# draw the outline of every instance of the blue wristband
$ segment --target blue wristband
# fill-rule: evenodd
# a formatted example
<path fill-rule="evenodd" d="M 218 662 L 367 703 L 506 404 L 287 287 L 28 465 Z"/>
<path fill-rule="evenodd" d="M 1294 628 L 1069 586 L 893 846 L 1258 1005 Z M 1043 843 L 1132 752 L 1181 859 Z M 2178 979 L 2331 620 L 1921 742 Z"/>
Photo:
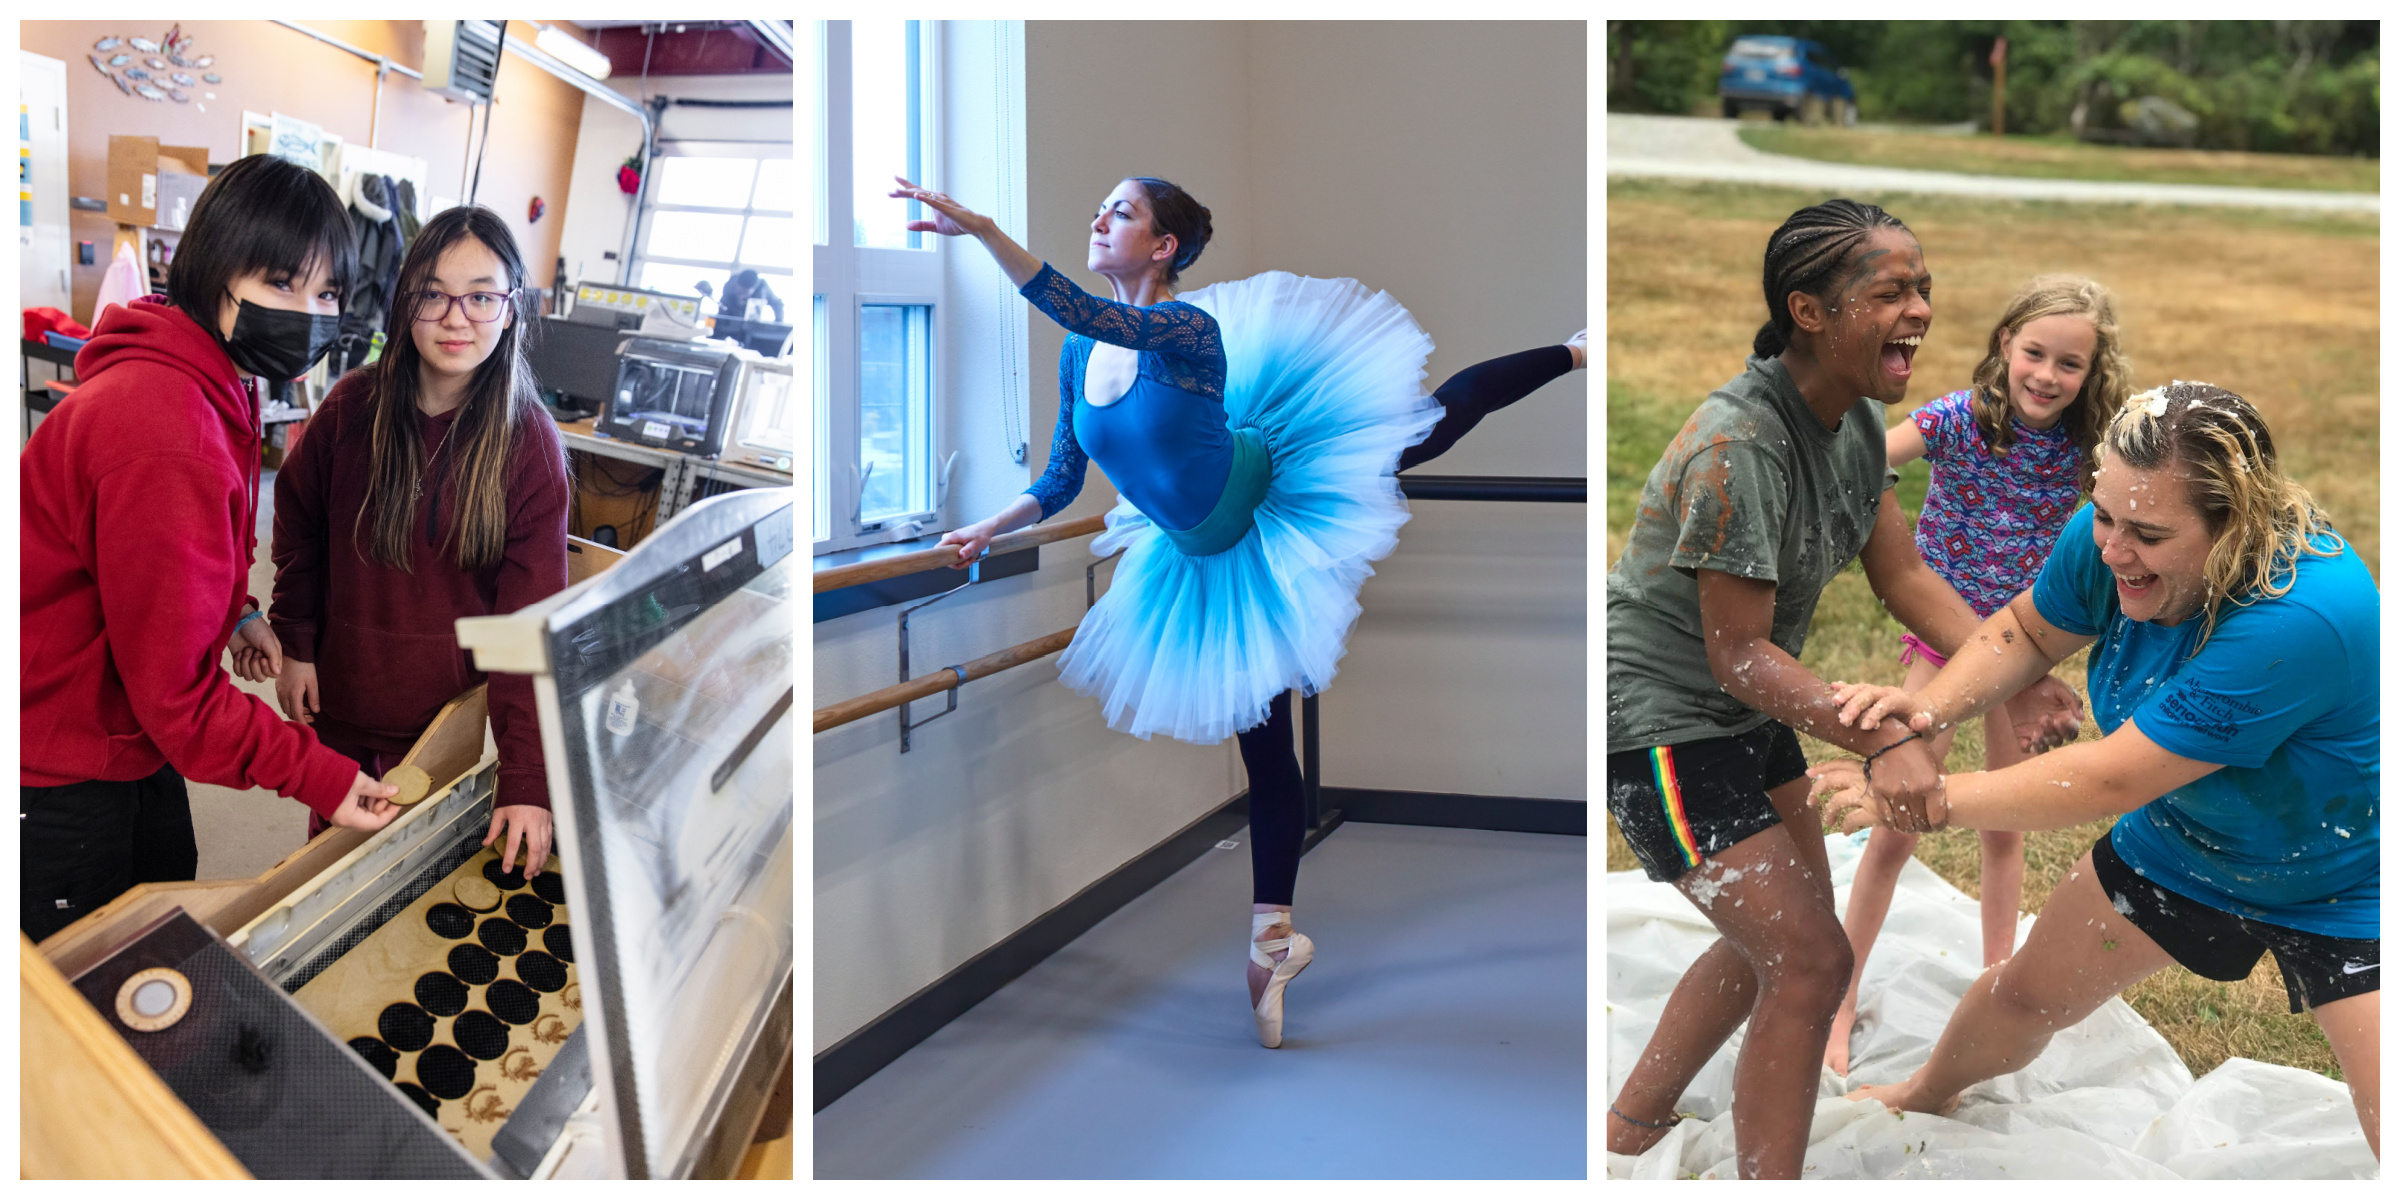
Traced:
<path fill-rule="evenodd" d="M 239 620 L 234 628 L 233 632 L 238 634 L 241 628 L 251 620 L 263 617 L 263 610 L 254 610 Z"/>

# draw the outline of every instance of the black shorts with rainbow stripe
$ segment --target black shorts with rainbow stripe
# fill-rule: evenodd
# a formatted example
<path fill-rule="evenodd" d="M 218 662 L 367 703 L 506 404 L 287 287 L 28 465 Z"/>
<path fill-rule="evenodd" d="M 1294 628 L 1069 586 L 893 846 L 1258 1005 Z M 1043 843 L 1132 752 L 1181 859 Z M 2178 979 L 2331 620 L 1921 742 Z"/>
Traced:
<path fill-rule="evenodd" d="M 1781 822 L 1766 793 L 1803 776 L 1808 765 L 1795 732 L 1779 721 L 1769 723 L 1740 735 L 1610 754 L 1607 759 L 1608 808 L 1650 879 L 1672 883 L 1707 858 Z"/>

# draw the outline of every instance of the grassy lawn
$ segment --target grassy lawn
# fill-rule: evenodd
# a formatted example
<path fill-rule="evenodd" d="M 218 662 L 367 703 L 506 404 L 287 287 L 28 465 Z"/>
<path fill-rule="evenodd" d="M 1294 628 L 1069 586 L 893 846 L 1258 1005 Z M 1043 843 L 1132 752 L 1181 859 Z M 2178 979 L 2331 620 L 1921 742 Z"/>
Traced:
<path fill-rule="evenodd" d="M 1738 136 L 1759 151 L 1832 162 L 1977 174 L 2126 182 L 2191 184 L 2372 193 L 2379 190 L 2379 161 L 2365 158 L 2104 146 L 2079 142 L 2066 135 L 1991 137 L 1987 134 L 1948 134 L 1874 131 L 1759 124 L 1742 127 Z"/>
<path fill-rule="evenodd" d="M 2137 389 L 2176 378 L 2214 382 L 2248 396 L 2265 415 L 2287 469 L 2310 488 L 2379 576 L 2378 260 L 2376 219 L 1861 195 L 1905 219 L 1923 242 L 1935 281 L 1933 329 L 1915 362 L 1921 382 L 1891 416 L 1965 385 L 2004 301 L 2032 274 L 2073 269 L 2115 289 Z M 1764 313 L 1758 278 L 1765 237 L 1789 212 L 1824 197 L 1781 190 L 1629 180 L 1609 184 L 1608 481 L 1609 559 L 1621 554 L 1631 513 L 1659 452 L 1704 394 L 1735 374 Z M 2175 1047 L 2196 1076 L 2234 1055 L 2336 1074 L 2331 1051 L 2309 1018 L 2289 1014 L 2271 955 L 2246 982 L 2219 985 L 2173 967 L 2125 996 Z M 1826 590 L 1803 659 L 1820 677 L 1899 683 L 1898 624 L 1881 609 L 1855 565 Z M 2032 913 L 2107 822 L 2029 836 L 2024 908 Z M 1924 838 L 1916 856 L 1971 896 L 1978 893 L 1976 835 L 1956 830 Z M 1981 724 L 1961 728 L 1947 768 L 1981 768 Z M 1902 501 L 1913 510 L 1922 497 L 1927 471 L 1921 462 L 1902 472 Z M 1612 824 L 1608 832 L 1610 870 L 1636 866 Z M 1803 738 L 1812 762 L 1834 755 L 1829 745 Z M 2060 671 L 2081 692 L 2080 662 Z"/>

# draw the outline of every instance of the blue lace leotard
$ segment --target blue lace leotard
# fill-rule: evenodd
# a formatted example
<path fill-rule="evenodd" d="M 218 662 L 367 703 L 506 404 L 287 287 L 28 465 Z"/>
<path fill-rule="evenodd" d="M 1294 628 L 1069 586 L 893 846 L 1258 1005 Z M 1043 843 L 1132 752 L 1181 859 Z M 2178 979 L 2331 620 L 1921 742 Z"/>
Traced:
<path fill-rule="evenodd" d="M 1236 452 L 1224 405 L 1226 361 L 1218 324 L 1205 310 L 1176 300 L 1144 307 L 1101 299 L 1086 293 L 1046 264 L 1020 294 L 1069 332 L 1059 363 L 1060 408 L 1048 467 L 1026 493 L 1037 498 L 1045 521 L 1071 502 L 1081 490 L 1088 456 L 1099 461 L 1123 496 L 1164 529 L 1189 530 L 1208 518 L 1227 484 Z M 1138 378 L 1122 397 L 1102 407 L 1084 400 L 1085 368 L 1096 341 L 1138 351 Z"/>

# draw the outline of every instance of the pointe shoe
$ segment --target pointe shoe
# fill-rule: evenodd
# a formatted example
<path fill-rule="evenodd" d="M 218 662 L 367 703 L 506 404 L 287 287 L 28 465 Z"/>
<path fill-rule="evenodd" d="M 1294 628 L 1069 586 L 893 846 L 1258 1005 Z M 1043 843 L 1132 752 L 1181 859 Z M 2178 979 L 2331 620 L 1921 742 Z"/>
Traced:
<path fill-rule="evenodd" d="M 1573 369 L 1583 369 L 1588 366 L 1588 329 L 1580 330 L 1563 344 L 1567 346 L 1573 356 Z"/>
<path fill-rule="evenodd" d="M 1282 1041 L 1284 987 L 1313 961 L 1313 941 L 1295 931 L 1283 938 L 1258 941 L 1256 936 L 1279 923 L 1288 923 L 1290 914 L 1281 912 L 1253 913 L 1253 939 L 1250 945 L 1250 960 L 1271 973 L 1254 1013 L 1260 1043 L 1267 1048 L 1279 1048 Z M 1275 950 L 1288 950 L 1286 957 L 1278 963 L 1270 956 Z"/>

